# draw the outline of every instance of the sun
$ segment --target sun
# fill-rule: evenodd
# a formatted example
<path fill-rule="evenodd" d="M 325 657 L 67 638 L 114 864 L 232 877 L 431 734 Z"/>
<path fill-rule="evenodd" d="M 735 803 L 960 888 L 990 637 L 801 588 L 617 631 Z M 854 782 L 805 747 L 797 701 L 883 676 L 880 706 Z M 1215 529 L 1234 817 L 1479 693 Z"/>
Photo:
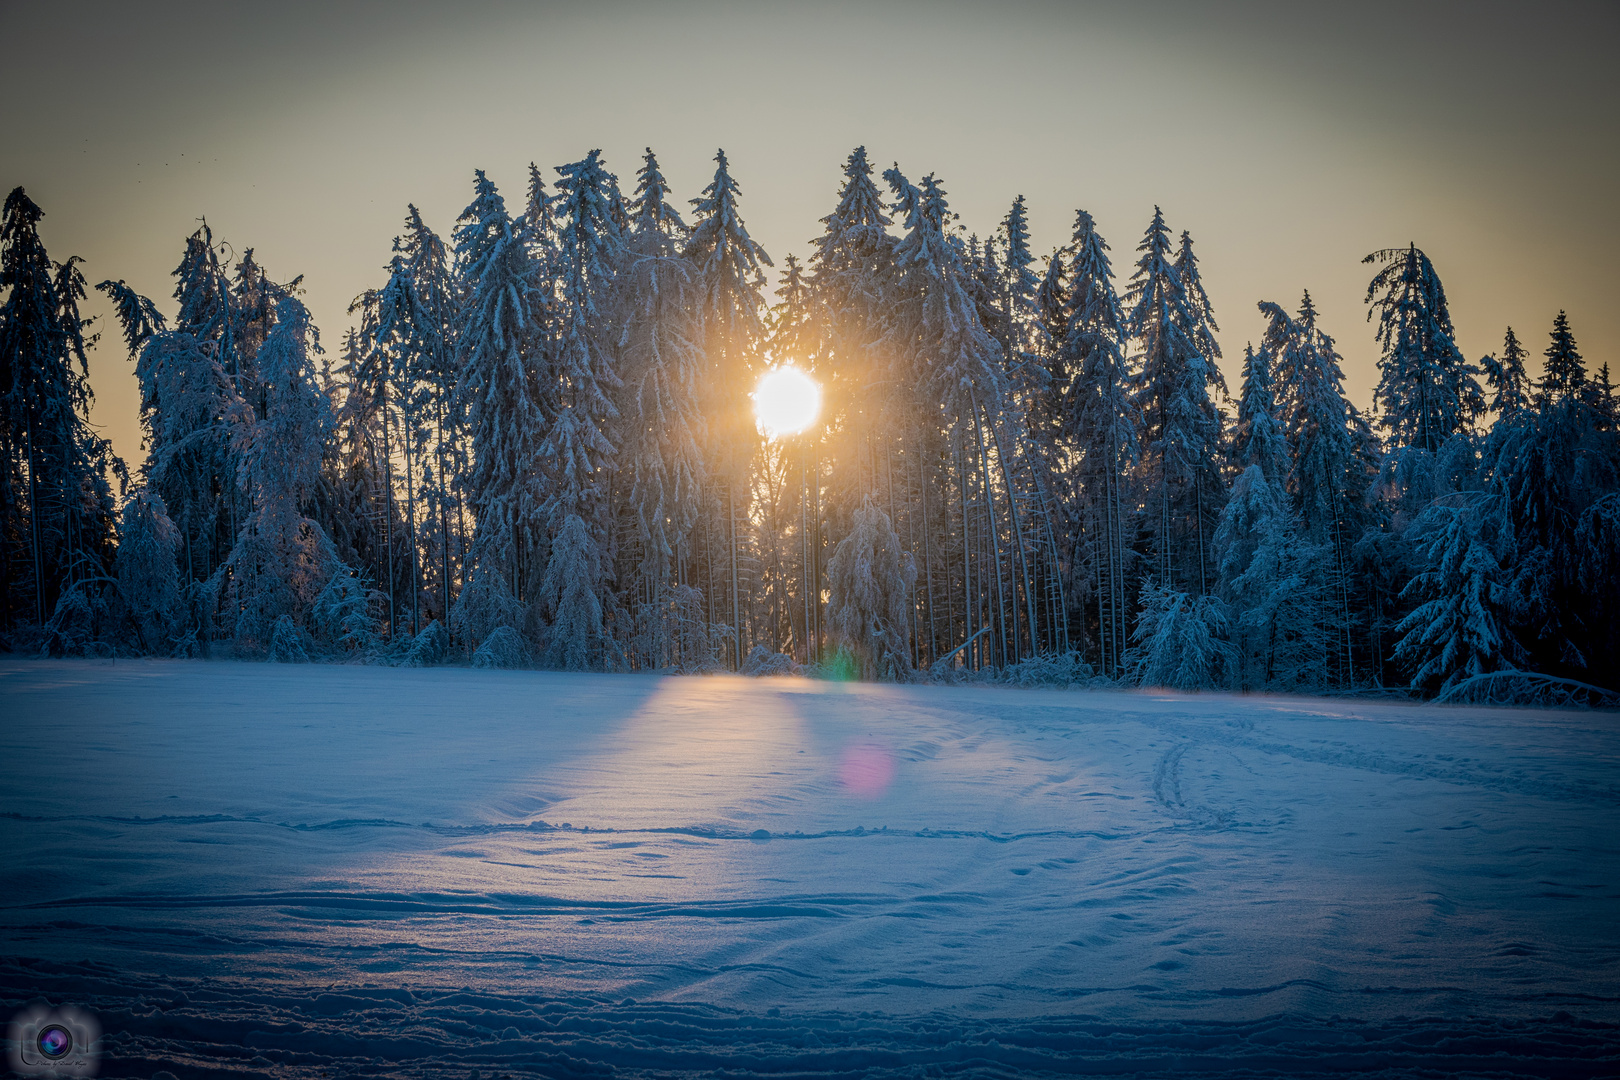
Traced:
<path fill-rule="evenodd" d="M 752 396 L 758 426 L 768 436 L 774 438 L 803 431 L 817 419 L 821 403 L 820 385 L 806 373 L 792 366 L 781 366 L 767 371 L 762 375 Z"/>

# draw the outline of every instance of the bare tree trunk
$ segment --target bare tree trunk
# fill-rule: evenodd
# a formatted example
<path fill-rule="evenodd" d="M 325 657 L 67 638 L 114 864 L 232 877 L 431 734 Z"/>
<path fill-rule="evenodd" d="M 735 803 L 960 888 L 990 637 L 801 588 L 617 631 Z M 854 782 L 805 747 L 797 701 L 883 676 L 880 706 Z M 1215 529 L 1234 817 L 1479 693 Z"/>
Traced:
<path fill-rule="evenodd" d="M 1006 612 L 1001 569 L 1001 557 L 997 524 L 994 519 L 993 497 L 988 466 L 988 454 L 985 444 L 985 433 L 983 424 L 977 424 L 980 453 L 980 468 L 990 537 L 995 563 L 995 594 L 997 610 L 996 620 L 1003 668 L 1009 665 L 1006 626 Z"/>
<path fill-rule="evenodd" d="M 385 353 L 383 376 L 381 380 L 381 406 L 383 433 L 383 466 L 385 489 L 385 543 L 387 554 L 389 610 L 388 640 L 393 641 L 396 624 L 396 575 L 394 567 L 394 552 L 392 528 L 393 493 L 391 471 L 391 419 L 388 406 L 388 381 Z"/>
<path fill-rule="evenodd" d="M 973 601 L 971 545 L 971 525 L 967 499 L 967 472 L 962 448 L 958 444 L 955 455 L 957 462 L 956 473 L 961 504 L 962 538 L 962 572 L 964 607 L 964 644 L 970 644 L 977 639 L 973 632 L 975 608 Z M 974 667 L 975 652 L 972 648 L 963 662 Z"/>
<path fill-rule="evenodd" d="M 931 543 L 932 538 L 929 511 L 927 464 L 927 458 L 922 456 L 919 460 L 920 473 L 919 490 L 923 510 L 924 564 L 926 597 L 925 601 L 929 633 L 927 654 L 930 664 L 937 657 L 939 645 L 936 626 L 932 580 Z"/>
<path fill-rule="evenodd" d="M 987 409 L 981 407 L 981 413 L 985 418 L 996 451 L 999 468 L 1007 495 L 1011 523 L 1023 581 L 1031 656 L 1037 651 L 1037 634 L 1035 622 L 1034 604 L 1027 561 L 1025 554 L 1019 513 L 1008 464 L 1002 450 L 997 430 L 989 418 Z"/>
<path fill-rule="evenodd" d="M 25 424 L 27 448 L 30 528 L 37 621 L 41 625 L 45 624 L 43 564 L 39 526 L 39 509 L 36 478 L 37 471 L 32 424 L 31 394 L 25 401 Z"/>
<path fill-rule="evenodd" d="M 740 671 L 742 660 L 743 636 L 740 615 L 740 599 L 738 581 L 735 503 L 734 495 L 735 477 L 730 477 L 726 486 L 727 500 L 731 597 L 733 610 L 733 626 L 734 636 L 733 651 L 734 661 L 733 670 Z"/>

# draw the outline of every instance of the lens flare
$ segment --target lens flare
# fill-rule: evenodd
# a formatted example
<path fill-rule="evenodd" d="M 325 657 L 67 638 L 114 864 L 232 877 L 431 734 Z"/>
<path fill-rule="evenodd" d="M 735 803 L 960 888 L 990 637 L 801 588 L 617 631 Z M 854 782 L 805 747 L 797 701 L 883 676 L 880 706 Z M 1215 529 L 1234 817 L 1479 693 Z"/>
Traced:
<path fill-rule="evenodd" d="M 806 429 L 816 420 L 821 404 L 821 391 L 818 383 L 806 373 L 792 366 L 772 368 L 761 377 L 752 396 L 758 425 L 764 433 L 773 438 L 797 433 Z"/>
<path fill-rule="evenodd" d="M 881 797 L 886 792 L 895 775 L 895 765 L 893 757 L 887 747 L 875 743 L 868 742 L 851 745 L 845 749 L 840 764 L 840 780 L 845 789 L 855 795 L 870 799 Z"/>

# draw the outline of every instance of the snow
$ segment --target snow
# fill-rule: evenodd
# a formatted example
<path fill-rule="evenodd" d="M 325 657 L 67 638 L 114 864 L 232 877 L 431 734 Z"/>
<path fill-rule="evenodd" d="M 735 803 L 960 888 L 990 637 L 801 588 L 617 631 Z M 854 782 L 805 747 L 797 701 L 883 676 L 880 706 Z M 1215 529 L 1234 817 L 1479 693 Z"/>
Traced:
<path fill-rule="evenodd" d="M 883 1075 L 1165 1072 L 1485 1071 L 1514 1075 L 1611 1075 L 1620 1069 L 1620 727 L 1614 714 L 1454 708 L 1329 699 L 894 686 L 793 680 L 159 661 L 76 662 L 0 657 L 0 1009 L 43 997 L 99 1014 L 114 1076 L 228 1071 L 237 1076 L 466 1075 L 470 1072 Z"/>

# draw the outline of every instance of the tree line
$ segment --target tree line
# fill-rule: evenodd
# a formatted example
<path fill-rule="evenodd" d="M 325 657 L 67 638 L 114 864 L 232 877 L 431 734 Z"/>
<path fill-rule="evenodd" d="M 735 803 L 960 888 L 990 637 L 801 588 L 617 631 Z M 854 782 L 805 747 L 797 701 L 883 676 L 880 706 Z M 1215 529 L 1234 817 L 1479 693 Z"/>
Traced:
<path fill-rule="evenodd" d="M 726 154 L 701 195 L 678 207 L 650 149 L 626 195 L 597 150 L 546 175 L 532 164 L 517 214 L 482 171 L 448 241 L 411 206 L 378 282 L 349 306 L 353 324 L 329 352 L 308 317 L 299 279 L 279 282 L 201 227 L 184 242 L 169 316 L 122 281 L 102 281 L 140 384 L 145 459 L 131 472 L 89 425 L 87 286 L 76 259 L 53 263 L 37 234 L 42 211 L 18 187 L 6 201 L 0 243 L 0 614 L 8 647 L 50 651 L 252 656 L 612 670 L 814 672 L 878 679 L 986 679 L 1319 692 L 1405 687 L 1436 695 L 1473 687 L 1613 689 L 1620 593 L 1620 436 L 1607 363 L 1590 374 L 1563 312 L 1555 319 L 1539 377 L 1511 328 L 1500 351 L 1471 362 L 1459 350 L 1438 272 L 1416 245 L 1373 252 L 1365 304 L 1382 356 L 1370 415 L 1345 397 L 1340 356 L 1307 291 L 1296 305 L 1260 302 L 1266 333 L 1245 349 L 1235 399 L 1222 374 L 1216 322 L 1192 239 L 1154 210 L 1123 283 L 1091 215 L 1077 210 L 1070 241 L 1042 260 L 1032 252 L 1024 198 L 982 239 L 959 224 L 940 178 L 877 170 L 857 147 L 806 262 L 787 256 L 768 300 L 769 255 L 749 236 Z M 799 436 L 765 437 L 748 397 L 762 371 L 787 363 L 811 373 L 825 391 L 822 419 Z"/>

